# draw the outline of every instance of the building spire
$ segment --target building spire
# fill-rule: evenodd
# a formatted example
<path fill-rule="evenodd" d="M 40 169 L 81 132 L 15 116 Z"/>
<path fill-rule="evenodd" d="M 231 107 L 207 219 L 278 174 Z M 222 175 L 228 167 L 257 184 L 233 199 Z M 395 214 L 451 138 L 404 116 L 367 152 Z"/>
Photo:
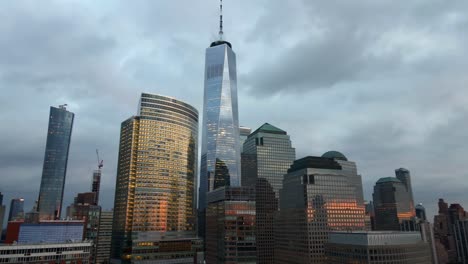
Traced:
<path fill-rule="evenodd" d="M 219 36 L 220 40 L 223 40 L 223 33 L 224 35 L 223 28 L 223 12 L 222 14 L 223 9 L 223 5 L 222 0 L 220 0 L 220 23 Z"/>

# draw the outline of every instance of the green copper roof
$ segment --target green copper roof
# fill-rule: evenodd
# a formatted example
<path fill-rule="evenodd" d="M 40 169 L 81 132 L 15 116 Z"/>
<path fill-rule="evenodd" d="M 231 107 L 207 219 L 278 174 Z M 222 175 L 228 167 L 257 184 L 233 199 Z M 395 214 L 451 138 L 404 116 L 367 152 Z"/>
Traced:
<path fill-rule="evenodd" d="M 265 123 L 251 134 L 251 135 L 256 134 L 260 132 L 267 133 L 277 134 L 281 134 L 286 135 L 287 133 L 287 132 L 276 127 L 268 123 Z"/>
<path fill-rule="evenodd" d="M 344 156 L 341 152 L 335 151 L 328 151 L 321 156 L 324 158 L 330 158 L 338 160 L 348 161 L 348 160 L 345 155 Z"/>
<path fill-rule="evenodd" d="M 377 185 L 379 183 L 394 182 L 397 183 L 401 183 L 401 181 L 394 177 L 384 177 L 386 178 L 381 178 L 377 181 Z"/>

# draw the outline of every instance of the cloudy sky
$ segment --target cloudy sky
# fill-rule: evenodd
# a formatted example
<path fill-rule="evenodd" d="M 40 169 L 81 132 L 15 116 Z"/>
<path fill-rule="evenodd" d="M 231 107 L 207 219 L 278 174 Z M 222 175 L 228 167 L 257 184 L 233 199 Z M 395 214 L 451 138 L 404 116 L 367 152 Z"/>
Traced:
<path fill-rule="evenodd" d="M 225 0 L 225 37 L 232 43 L 238 59 L 238 79 L 240 119 L 242 125 L 256 128 L 266 121 L 285 130 L 291 135 L 298 158 L 307 155 L 320 155 L 328 150 L 339 150 L 356 163 L 363 178 L 366 199 L 370 199 L 374 182 L 382 177 L 393 176 L 396 168 L 405 167 L 411 170 L 416 202 L 422 202 L 433 215 L 439 197 L 468 206 L 468 52 L 468 0 L 420 0 L 399 1 L 387 0 L 327 1 L 313 0 Z M 65 205 L 70 204 L 76 193 L 90 190 L 92 170 L 96 168 L 95 148 L 99 148 L 104 164 L 102 206 L 112 209 L 117 161 L 120 122 L 136 113 L 138 98 L 142 91 L 177 97 L 202 110 L 204 56 L 205 48 L 217 38 L 218 2 L 214 0 L 106 1 L 81 0 L 33 1 L 0 1 L 0 122 L 0 189 L 8 203 L 12 197 L 26 197 L 26 210 L 30 210 L 39 190 L 48 121 L 49 106 L 67 103 L 70 111 L 76 113 L 65 191 Z"/>

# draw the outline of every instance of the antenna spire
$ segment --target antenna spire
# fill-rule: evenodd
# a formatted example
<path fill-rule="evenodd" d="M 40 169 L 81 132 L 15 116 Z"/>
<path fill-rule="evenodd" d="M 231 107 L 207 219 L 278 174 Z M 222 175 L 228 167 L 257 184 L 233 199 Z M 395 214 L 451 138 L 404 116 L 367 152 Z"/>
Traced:
<path fill-rule="evenodd" d="M 220 24 L 219 37 L 221 41 L 223 38 L 223 33 L 224 35 L 223 28 L 223 12 L 222 14 L 223 9 L 223 5 L 222 0 L 220 0 Z"/>

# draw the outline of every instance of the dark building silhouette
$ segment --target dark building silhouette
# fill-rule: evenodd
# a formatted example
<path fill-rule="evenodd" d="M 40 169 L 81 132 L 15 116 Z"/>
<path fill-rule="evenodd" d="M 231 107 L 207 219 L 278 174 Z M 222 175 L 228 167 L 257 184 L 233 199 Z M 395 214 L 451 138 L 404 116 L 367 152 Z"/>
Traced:
<path fill-rule="evenodd" d="M 324 245 L 328 239 L 329 232 L 340 231 L 365 230 L 365 212 L 363 200 L 361 177 L 357 174 L 356 165 L 339 152 L 334 151 L 325 153 L 322 157 L 307 157 L 294 161 L 288 172 L 284 177 L 279 199 L 280 205 L 279 215 L 275 221 L 275 246 L 274 263 L 325 263 L 327 259 L 325 252 Z"/>
<path fill-rule="evenodd" d="M 11 200 L 9 213 L 8 220 L 9 221 L 17 220 L 21 220 L 24 219 L 24 199 L 22 198 L 16 198 Z"/>
<path fill-rule="evenodd" d="M 412 195 L 410 191 L 410 181 L 409 174 L 403 174 L 400 178 L 405 180 L 404 182 L 398 178 L 388 177 L 379 179 L 374 187 L 373 199 L 375 215 L 375 230 L 408 231 L 416 231 L 415 215 L 415 211 L 412 205 L 413 203 L 411 199 Z"/>
<path fill-rule="evenodd" d="M 255 223 L 256 219 L 255 210 L 255 189 L 252 187 L 234 187 L 226 186 L 208 193 L 207 198 L 205 248 L 205 258 L 207 264 L 228 263 L 256 263 L 256 250 Z"/>
<path fill-rule="evenodd" d="M 38 207 L 39 217 L 44 220 L 49 220 L 60 219 L 62 207 L 65 181 L 66 176 L 67 166 L 74 116 L 72 112 L 67 111 L 65 105 L 62 105 L 57 108 L 52 106 L 50 110 L 48 130 L 43 169 L 38 202 Z"/>
<path fill-rule="evenodd" d="M 278 209 L 278 205 L 279 191 L 282 186 L 282 180 L 287 171 L 292 164 L 295 158 L 295 150 L 291 145 L 291 141 L 289 135 L 284 131 L 272 125 L 265 123 L 251 134 L 247 138 L 244 143 L 243 152 L 241 156 L 242 166 L 242 185 L 255 187 L 256 203 L 256 228 L 257 250 L 257 263 L 272 263 L 274 258 L 274 217 Z"/>
<path fill-rule="evenodd" d="M 416 216 L 419 220 L 426 221 L 427 219 L 426 215 L 426 211 L 424 207 L 420 202 L 419 204 L 415 206 L 415 212 Z"/>
<path fill-rule="evenodd" d="M 440 263 L 468 263 L 468 214 L 460 204 L 452 204 L 449 206 L 443 199 L 439 199 L 439 213 L 434 218 L 434 233 L 436 244 L 437 255 Z"/>

